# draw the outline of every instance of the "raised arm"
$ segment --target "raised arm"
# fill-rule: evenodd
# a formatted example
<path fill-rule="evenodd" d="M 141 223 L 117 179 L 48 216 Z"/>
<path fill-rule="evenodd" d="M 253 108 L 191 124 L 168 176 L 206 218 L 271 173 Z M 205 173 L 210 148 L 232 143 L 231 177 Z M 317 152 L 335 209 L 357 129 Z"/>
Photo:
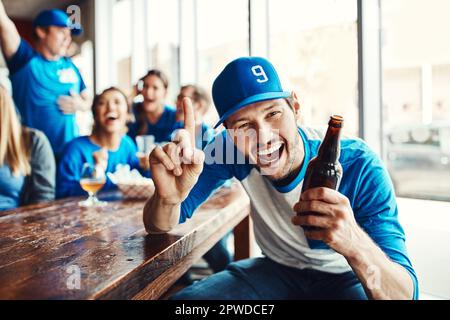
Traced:
<path fill-rule="evenodd" d="M 7 60 L 11 58 L 17 51 L 19 47 L 20 43 L 20 36 L 16 27 L 13 22 L 8 16 L 5 10 L 2 0 L 0 0 L 0 42 L 2 51 L 4 56 Z"/>
<path fill-rule="evenodd" d="M 184 117 L 185 121 L 184 129 L 180 129 L 175 137 L 173 142 L 166 144 L 163 148 L 157 147 L 153 150 L 149 157 L 150 166 L 156 190 L 154 194 L 147 202 L 144 208 L 143 215 L 143 221 L 147 232 L 152 233 L 163 233 L 169 231 L 178 224 L 180 217 L 180 210 L 182 201 L 185 200 L 191 190 L 197 181 L 199 176 L 203 169 L 204 153 L 200 150 L 195 148 L 195 122 L 192 104 L 188 97 L 183 100 Z"/>

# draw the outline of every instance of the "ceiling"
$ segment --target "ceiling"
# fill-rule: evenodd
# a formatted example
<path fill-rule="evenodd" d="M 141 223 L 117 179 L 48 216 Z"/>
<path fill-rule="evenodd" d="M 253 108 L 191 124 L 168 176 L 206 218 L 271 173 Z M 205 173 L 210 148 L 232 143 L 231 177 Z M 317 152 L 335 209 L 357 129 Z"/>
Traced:
<path fill-rule="evenodd" d="M 70 4 L 76 3 L 78 1 L 64 0 L 3 0 L 3 3 L 8 14 L 11 17 L 26 19 L 33 19 L 42 9 L 57 8 L 63 9 Z"/>

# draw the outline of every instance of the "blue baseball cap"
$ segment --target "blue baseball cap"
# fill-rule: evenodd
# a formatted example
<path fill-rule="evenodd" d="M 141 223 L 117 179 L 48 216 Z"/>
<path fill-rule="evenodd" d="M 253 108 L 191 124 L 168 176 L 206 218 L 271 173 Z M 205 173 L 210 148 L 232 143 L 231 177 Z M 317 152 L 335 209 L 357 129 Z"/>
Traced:
<path fill-rule="evenodd" d="M 220 119 L 214 128 L 216 128 L 226 120 L 232 114 L 250 104 L 262 101 L 289 97 L 292 92 L 284 91 L 277 73 L 274 67 L 267 59 L 260 57 L 241 57 L 229 63 L 214 81 L 212 89 L 213 100 L 220 117 Z"/>
<path fill-rule="evenodd" d="M 51 26 L 66 27 L 72 30 L 71 31 L 72 35 L 76 36 L 82 34 L 83 30 L 80 24 L 76 24 L 72 22 L 68 15 L 64 11 L 57 9 L 52 9 L 48 10 L 41 11 L 33 21 L 33 27 L 44 27 Z"/>

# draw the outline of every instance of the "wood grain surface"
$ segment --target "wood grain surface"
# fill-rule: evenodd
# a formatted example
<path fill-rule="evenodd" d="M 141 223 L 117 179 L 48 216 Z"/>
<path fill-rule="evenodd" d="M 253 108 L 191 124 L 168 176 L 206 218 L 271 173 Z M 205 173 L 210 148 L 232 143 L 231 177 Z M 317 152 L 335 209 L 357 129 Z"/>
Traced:
<path fill-rule="evenodd" d="M 83 208 L 78 206 L 79 198 L 71 198 L 0 212 L 0 299 L 158 299 L 184 272 L 229 231 L 241 223 L 235 236 L 237 256 L 244 258 L 249 252 L 250 245 L 248 235 L 243 234 L 242 230 L 250 230 L 248 217 L 250 210 L 249 199 L 241 187 L 237 183 L 230 189 L 223 189 L 205 203 L 188 222 L 180 225 L 167 234 L 147 235 L 144 229 L 142 219 L 142 210 L 145 202 L 141 200 L 124 200 L 116 195 L 106 195 L 107 206 L 99 208 Z"/>

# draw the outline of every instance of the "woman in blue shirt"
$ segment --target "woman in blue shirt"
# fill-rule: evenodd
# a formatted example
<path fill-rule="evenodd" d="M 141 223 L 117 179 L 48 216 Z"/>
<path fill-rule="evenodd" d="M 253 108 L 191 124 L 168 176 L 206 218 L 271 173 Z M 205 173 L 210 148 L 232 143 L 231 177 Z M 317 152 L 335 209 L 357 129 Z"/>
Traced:
<path fill-rule="evenodd" d="M 31 204 L 54 199 L 55 173 L 55 162 L 53 153 L 49 142 L 43 133 L 37 130 L 24 127 L 20 123 L 12 98 L 4 88 L 0 85 L 0 201 L 0 210 L 12 209 L 24 205 Z"/>
<path fill-rule="evenodd" d="M 126 124 L 129 117 L 129 107 L 126 95 L 120 90 L 114 87 L 105 90 L 94 98 L 92 109 L 94 120 L 94 127 L 91 135 L 77 138 L 67 144 L 60 162 L 58 166 L 57 177 L 57 189 L 56 194 L 57 198 L 82 195 L 86 193 L 81 187 L 79 183 L 81 175 L 83 164 L 88 163 L 101 166 L 105 172 L 115 172 L 117 164 L 128 164 L 132 168 L 140 168 L 139 161 L 136 155 L 137 150 L 135 145 L 131 138 L 126 135 Z M 112 190 L 117 187 L 108 179 L 102 190 Z"/>
<path fill-rule="evenodd" d="M 134 139 L 138 135 L 153 135 L 155 138 L 155 142 L 161 142 L 170 141 L 170 137 L 175 123 L 175 108 L 169 106 L 165 104 L 169 83 L 167 77 L 159 70 L 154 69 L 147 72 L 145 76 L 138 81 L 138 94 L 142 94 L 143 101 L 139 103 L 135 103 L 132 108 L 136 122 L 130 124 L 128 135 Z"/>

